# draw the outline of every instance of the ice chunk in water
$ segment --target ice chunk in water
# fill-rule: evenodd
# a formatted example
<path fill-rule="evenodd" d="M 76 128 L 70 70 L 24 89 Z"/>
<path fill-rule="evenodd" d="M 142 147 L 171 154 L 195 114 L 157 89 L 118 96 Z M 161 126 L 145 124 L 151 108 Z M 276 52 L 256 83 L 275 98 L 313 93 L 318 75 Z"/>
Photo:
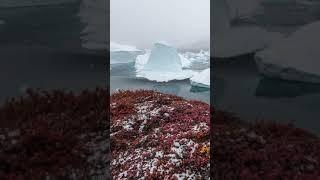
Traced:
<path fill-rule="evenodd" d="M 207 69 L 206 69 L 196 74 L 191 78 L 190 77 L 190 82 L 192 86 L 196 86 L 201 87 L 210 88 L 210 68 L 209 68 Z"/>
<path fill-rule="evenodd" d="M 182 70 L 182 66 L 180 58 L 177 51 L 174 47 L 169 46 L 166 44 L 159 43 L 155 43 L 150 55 L 148 62 L 147 62 L 143 68 L 144 71 L 151 71 L 149 70 L 156 71 L 165 72 L 170 71 L 174 72 L 176 71 L 180 71 Z"/>
<path fill-rule="evenodd" d="M 142 54 L 145 52 L 142 50 L 140 50 L 135 47 L 127 45 L 124 45 L 113 42 L 111 42 L 110 45 L 110 64 L 125 63 L 127 63 L 134 62 L 137 56 Z"/>
<path fill-rule="evenodd" d="M 136 76 L 141 78 L 145 78 L 149 80 L 161 82 L 166 82 L 172 80 L 180 80 L 187 79 L 191 77 L 193 73 L 189 70 L 183 70 L 181 60 L 176 48 L 170 46 L 166 43 L 161 43 L 159 42 L 154 44 L 152 51 L 143 55 L 138 56 L 135 65 L 137 72 Z"/>
<path fill-rule="evenodd" d="M 230 26 L 230 9 L 226 0 L 214 0 L 213 3 L 213 38 L 213 57 L 226 58 L 251 53 L 264 48 L 275 39 L 281 37 L 281 34 L 277 33 L 268 32 L 258 27 L 234 27 Z"/>
<path fill-rule="evenodd" d="M 320 39 L 319 35 L 320 29 L 320 21 L 318 21 L 307 25 L 298 30 L 289 37 L 278 41 L 268 48 L 256 54 L 255 58 L 260 72 L 261 73 L 269 77 L 274 77 L 287 80 L 301 81 L 304 82 L 320 83 L 320 63 L 319 59 L 320 55 L 320 44 L 319 46 Z"/>

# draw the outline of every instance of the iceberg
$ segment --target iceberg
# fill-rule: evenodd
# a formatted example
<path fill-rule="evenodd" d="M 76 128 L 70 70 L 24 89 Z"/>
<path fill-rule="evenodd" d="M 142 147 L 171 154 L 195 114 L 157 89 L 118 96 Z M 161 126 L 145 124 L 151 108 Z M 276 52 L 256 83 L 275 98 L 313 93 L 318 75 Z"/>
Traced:
<path fill-rule="evenodd" d="M 206 88 L 210 88 L 210 68 L 208 68 L 196 74 L 192 77 L 190 78 L 190 82 L 192 86 L 202 87 Z"/>
<path fill-rule="evenodd" d="M 304 26 L 299 29 L 290 36 L 282 39 L 273 44 L 268 48 L 260 52 L 255 55 L 255 59 L 260 73 L 268 77 L 278 78 L 280 79 L 296 81 L 315 83 L 320 83 L 320 63 L 319 59 L 320 55 L 320 44 L 319 46 L 320 38 L 318 35 L 320 31 L 320 21 L 314 22 Z"/>
<path fill-rule="evenodd" d="M 213 30 L 213 57 L 220 58 L 226 58 L 238 56 L 250 53 L 255 52 L 264 48 L 269 44 L 275 39 L 281 37 L 280 33 L 269 32 L 261 28 L 252 26 L 246 27 L 232 27 L 230 24 L 231 18 L 230 12 L 230 8 L 226 0 L 213 0 L 213 23 L 214 21 Z"/>
<path fill-rule="evenodd" d="M 137 56 L 142 54 L 145 52 L 142 50 L 140 50 L 135 47 L 132 46 L 119 44 L 114 42 L 110 42 L 110 64 L 125 63 L 135 62 Z"/>
<path fill-rule="evenodd" d="M 208 51 L 200 50 L 200 52 L 186 52 L 178 55 L 180 55 L 180 56 L 183 68 L 189 68 L 202 70 L 207 68 L 210 67 L 210 52 Z"/>
<path fill-rule="evenodd" d="M 151 51 L 137 57 L 135 65 L 136 71 L 136 77 L 140 78 L 144 78 L 152 81 L 163 82 L 167 82 L 173 80 L 181 80 L 190 78 L 194 74 L 189 70 L 183 70 L 181 59 L 177 51 L 178 50 L 167 43 L 160 42 L 156 43 Z"/>
<path fill-rule="evenodd" d="M 105 32 L 108 32 L 107 23 L 107 19 L 102 17 L 108 17 L 107 1 L 103 0 L 94 0 L 96 1 L 88 0 L 83 0 L 80 6 L 79 16 L 84 24 L 87 26 L 83 29 L 81 38 L 82 40 L 82 46 L 85 48 L 95 50 L 106 50 L 107 48 L 107 44 L 108 34 Z"/>

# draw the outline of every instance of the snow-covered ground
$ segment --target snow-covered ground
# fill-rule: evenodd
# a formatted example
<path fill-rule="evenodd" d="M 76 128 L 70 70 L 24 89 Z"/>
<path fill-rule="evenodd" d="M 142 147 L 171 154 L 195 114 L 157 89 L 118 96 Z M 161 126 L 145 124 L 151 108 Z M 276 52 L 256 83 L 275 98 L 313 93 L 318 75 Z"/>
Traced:
<path fill-rule="evenodd" d="M 209 106 L 204 103 L 192 101 L 186 101 L 175 96 L 149 91 L 144 91 L 125 91 L 116 93 L 111 96 L 110 110 L 113 115 L 111 119 L 110 135 L 112 151 L 111 170 L 111 175 L 116 179 L 208 179 L 210 168 L 210 143 L 208 134 L 210 129 L 210 115 Z M 126 113 L 121 112 L 121 107 L 127 107 Z"/>

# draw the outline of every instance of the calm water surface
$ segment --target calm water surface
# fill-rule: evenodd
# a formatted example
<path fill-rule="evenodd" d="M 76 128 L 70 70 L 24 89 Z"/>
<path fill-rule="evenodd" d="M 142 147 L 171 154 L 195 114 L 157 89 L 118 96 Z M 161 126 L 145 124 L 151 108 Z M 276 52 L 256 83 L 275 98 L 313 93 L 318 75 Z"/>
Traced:
<path fill-rule="evenodd" d="M 143 79 L 139 79 L 135 78 L 135 74 L 134 63 L 130 63 L 126 64 L 115 64 L 111 66 L 112 68 L 110 74 L 111 74 L 110 81 L 111 94 L 119 89 L 125 89 L 129 90 L 136 89 L 147 89 L 154 90 L 165 93 L 177 95 L 183 97 L 187 99 L 198 100 L 208 103 L 210 103 L 210 93 L 209 89 L 205 88 L 196 88 L 191 86 L 189 80 L 177 81 L 172 81 L 165 83 L 161 83 L 153 82 Z"/>
<path fill-rule="evenodd" d="M 80 38 L 81 32 L 85 25 L 81 23 L 80 19 L 77 15 L 79 10 L 79 3 L 69 3 L 68 4 L 32 7 L 6 8 L 0 8 L 0 20 L 4 20 L 4 24 L 0 24 L 0 52 L 1 56 L 0 67 L 0 82 L 2 82 L 0 93 L 0 103 L 8 98 L 18 96 L 24 94 L 25 89 L 30 88 L 78 90 L 94 88 L 97 86 L 106 87 L 106 56 L 93 54 L 82 48 Z"/>
<path fill-rule="evenodd" d="M 236 60 L 227 62 L 219 62 L 215 61 L 214 66 L 214 83 L 215 87 L 214 92 L 215 102 L 214 100 L 215 107 L 233 112 L 239 115 L 240 117 L 253 120 L 271 120 L 286 123 L 293 123 L 298 127 L 308 129 L 320 135 L 320 85 L 316 84 L 292 82 L 265 78 L 259 75 L 254 61 L 251 55 Z"/>

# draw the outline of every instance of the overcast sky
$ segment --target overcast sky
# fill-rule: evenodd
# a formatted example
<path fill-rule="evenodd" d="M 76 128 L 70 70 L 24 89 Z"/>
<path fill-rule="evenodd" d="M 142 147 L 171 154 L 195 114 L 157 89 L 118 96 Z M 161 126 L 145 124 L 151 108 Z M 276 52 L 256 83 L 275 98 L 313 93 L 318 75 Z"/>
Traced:
<path fill-rule="evenodd" d="M 149 48 L 156 41 L 166 41 L 177 46 L 192 44 L 199 41 L 209 41 L 210 35 L 210 0 L 111 0 L 110 18 L 111 18 L 110 26 L 111 30 L 111 41 L 119 43 L 133 45 L 142 48 Z"/>

